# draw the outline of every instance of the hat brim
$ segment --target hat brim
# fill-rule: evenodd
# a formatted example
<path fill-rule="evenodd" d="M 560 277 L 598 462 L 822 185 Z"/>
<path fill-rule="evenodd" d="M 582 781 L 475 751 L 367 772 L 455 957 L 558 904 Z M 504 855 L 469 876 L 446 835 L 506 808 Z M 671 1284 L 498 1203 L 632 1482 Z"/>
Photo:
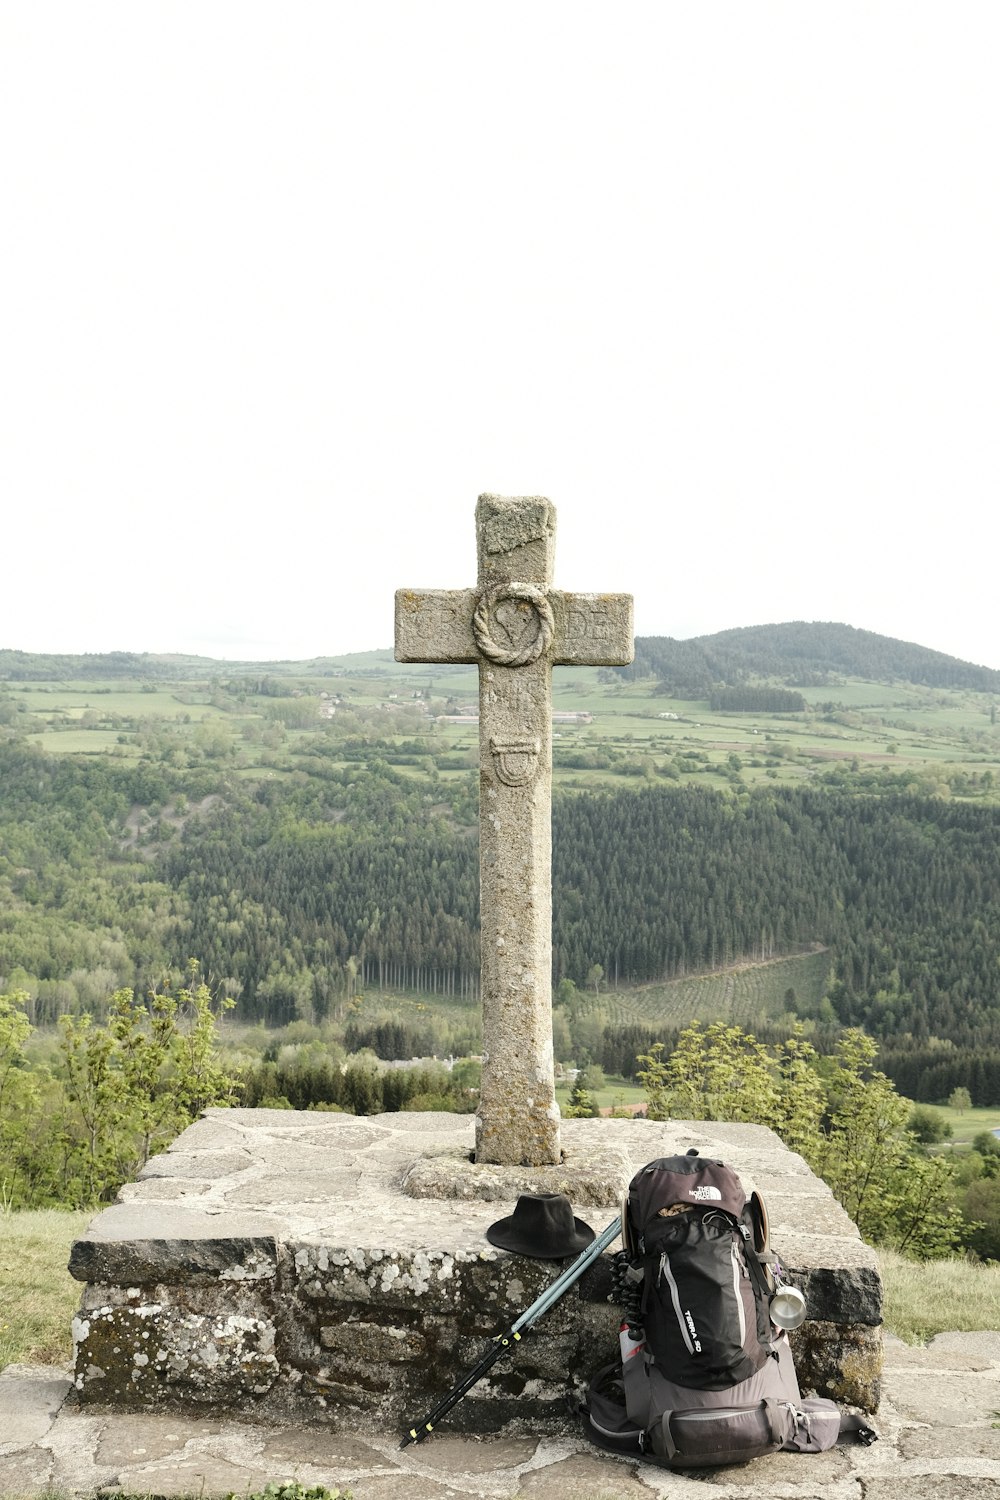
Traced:
<path fill-rule="evenodd" d="M 510 1216 L 491 1225 L 486 1231 L 486 1239 L 495 1246 L 527 1257 L 548 1260 L 563 1259 L 580 1253 L 596 1238 L 596 1233 L 592 1227 L 574 1216 L 574 1233 L 560 1240 L 554 1240 L 543 1246 L 536 1239 L 530 1240 L 524 1236 L 523 1225 Z"/>
<path fill-rule="evenodd" d="M 769 1222 L 766 1207 L 759 1193 L 755 1190 L 751 1192 L 748 1202 L 753 1229 L 754 1247 L 758 1253 L 768 1253 L 770 1248 L 769 1243 Z"/>

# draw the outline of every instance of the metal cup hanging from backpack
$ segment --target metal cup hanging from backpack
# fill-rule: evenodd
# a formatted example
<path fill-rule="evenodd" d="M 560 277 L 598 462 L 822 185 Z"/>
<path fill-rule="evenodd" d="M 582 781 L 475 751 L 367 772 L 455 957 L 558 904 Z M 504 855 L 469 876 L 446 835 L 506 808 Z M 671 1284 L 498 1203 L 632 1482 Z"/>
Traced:
<path fill-rule="evenodd" d="M 786 1332 L 798 1328 L 805 1319 L 807 1310 L 806 1298 L 800 1289 L 784 1281 L 782 1269 L 776 1261 L 772 1271 L 776 1289 L 770 1299 L 769 1308 L 771 1321 L 778 1328 Z"/>

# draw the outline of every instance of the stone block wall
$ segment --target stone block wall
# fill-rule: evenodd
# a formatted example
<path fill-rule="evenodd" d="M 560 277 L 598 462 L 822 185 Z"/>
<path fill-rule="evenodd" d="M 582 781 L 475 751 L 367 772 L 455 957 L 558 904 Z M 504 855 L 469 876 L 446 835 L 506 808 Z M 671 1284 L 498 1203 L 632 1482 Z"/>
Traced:
<path fill-rule="evenodd" d="M 485 1239 L 486 1226 L 510 1212 L 523 1181 L 504 1186 L 505 1168 L 492 1167 L 480 1185 L 488 1199 L 468 1198 L 472 1121 L 451 1115 L 388 1115 L 362 1121 L 346 1116 L 234 1110 L 209 1112 L 146 1170 L 74 1245 L 70 1271 L 86 1284 L 75 1329 L 76 1383 L 81 1400 L 115 1407 L 240 1412 L 267 1418 L 314 1415 L 333 1427 L 371 1421 L 401 1434 L 441 1398 L 554 1279 L 563 1266 L 497 1251 Z M 650 1160 L 695 1146 L 730 1163 L 769 1203 L 773 1242 L 792 1278 L 806 1293 L 810 1318 L 792 1338 L 801 1384 L 872 1410 L 877 1406 L 881 1352 L 881 1290 L 875 1259 L 823 1185 L 763 1127 L 629 1121 L 566 1121 L 566 1169 L 550 1169 L 572 1197 L 575 1211 L 599 1232 L 615 1218 L 627 1176 Z M 518 1423 L 557 1431 L 568 1422 L 566 1395 L 615 1355 L 620 1310 L 611 1300 L 610 1256 L 604 1256 L 452 1412 L 449 1428 L 487 1433 Z M 461 1161 L 460 1197 L 412 1198 L 402 1190 L 416 1162 Z M 609 1160 L 624 1162 L 601 1189 L 592 1166 L 612 1141 Z M 573 1157 L 592 1197 L 612 1201 L 584 1203 L 573 1191 Z"/>

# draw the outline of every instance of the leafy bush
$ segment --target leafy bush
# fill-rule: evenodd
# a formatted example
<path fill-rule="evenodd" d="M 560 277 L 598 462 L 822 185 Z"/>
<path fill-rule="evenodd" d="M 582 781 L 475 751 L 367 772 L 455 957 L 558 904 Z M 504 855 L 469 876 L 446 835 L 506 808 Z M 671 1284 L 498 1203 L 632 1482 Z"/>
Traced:
<path fill-rule="evenodd" d="M 739 1028 L 719 1022 L 702 1031 L 698 1023 L 682 1032 L 676 1050 L 665 1060 L 659 1043 L 639 1059 L 650 1119 L 684 1118 L 740 1120 L 770 1125 L 827 1183 L 866 1239 L 920 1258 L 949 1254 L 962 1242 L 962 1218 L 954 1202 L 953 1167 L 942 1157 L 925 1157 L 907 1126 L 910 1110 L 886 1076 L 873 1067 L 877 1044 L 860 1030 L 848 1029 L 839 1040 L 834 1059 L 820 1059 L 798 1029 L 781 1045 L 770 1049 Z"/>
<path fill-rule="evenodd" d="M 208 987 L 202 982 L 189 989 L 151 994 L 145 1004 L 128 988 L 114 993 L 106 1021 L 98 1024 L 91 1015 L 60 1018 L 61 1042 L 55 1061 L 48 1067 L 28 1070 L 24 1048 L 32 1029 L 24 1014 L 24 995 L 0 995 L 0 1184 L 6 1204 L 16 1208 L 60 1205 L 80 1208 L 106 1201 L 208 1106 L 232 1103 L 237 1083 L 219 1066 L 215 1051 L 216 1016 Z M 40 1137 L 37 1119 L 45 1117 L 49 1129 Z"/>
<path fill-rule="evenodd" d="M 953 1135 L 953 1129 L 946 1117 L 938 1110 L 926 1105 L 918 1104 L 911 1111 L 907 1125 L 908 1129 L 921 1145 L 938 1144 Z"/>
<path fill-rule="evenodd" d="M 963 1202 L 964 1213 L 971 1226 L 967 1234 L 968 1247 L 984 1260 L 1000 1261 L 1000 1177 L 983 1177 L 970 1183 L 965 1191 Z"/>

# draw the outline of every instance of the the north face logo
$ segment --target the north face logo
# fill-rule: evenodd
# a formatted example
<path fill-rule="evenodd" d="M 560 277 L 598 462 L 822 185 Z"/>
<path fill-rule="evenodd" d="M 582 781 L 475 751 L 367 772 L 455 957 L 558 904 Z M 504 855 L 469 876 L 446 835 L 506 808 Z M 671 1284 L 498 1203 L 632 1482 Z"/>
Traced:
<path fill-rule="evenodd" d="M 721 1201 L 722 1197 L 721 1191 L 716 1187 L 709 1185 L 703 1185 L 689 1190 L 689 1196 L 699 1201 Z"/>

